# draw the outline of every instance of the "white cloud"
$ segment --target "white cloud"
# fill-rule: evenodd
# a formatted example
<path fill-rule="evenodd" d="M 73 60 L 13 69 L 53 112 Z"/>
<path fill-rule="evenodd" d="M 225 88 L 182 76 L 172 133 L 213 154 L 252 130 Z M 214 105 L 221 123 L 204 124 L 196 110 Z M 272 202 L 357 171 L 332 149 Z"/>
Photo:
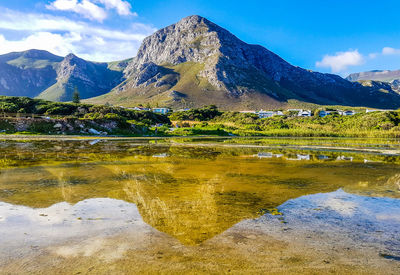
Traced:
<path fill-rule="evenodd" d="M 16 41 L 7 40 L 3 35 L 0 35 L 0 54 L 16 51 L 23 51 L 29 49 L 40 49 L 49 51 L 56 54 L 64 56 L 72 52 L 76 52 L 77 48 L 73 45 L 83 39 L 79 34 L 75 33 L 69 33 L 65 35 L 55 34 L 48 32 L 38 32 L 28 36 L 20 40 Z"/>
<path fill-rule="evenodd" d="M 100 27 L 96 24 L 79 21 L 73 21 L 64 17 L 41 14 L 16 12 L 8 9 L 0 9 L 0 44 L 0 54 L 7 53 L 13 51 L 22 51 L 35 48 L 36 49 L 46 50 L 58 55 L 64 56 L 71 52 L 85 59 L 96 61 L 109 61 L 126 59 L 135 56 L 138 49 L 143 39 L 156 30 L 151 26 L 139 23 L 135 23 L 127 25 L 126 29 L 113 29 Z M 12 32 L 14 35 L 19 33 L 20 39 L 9 39 L 3 34 L 1 34 L 1 28 Z"/>
<path fill-rule="evenodd" d="M 126 15 L 124 16 L 131 15 L 137 15 L 136 13 L 132 13 L 131 10 L 132 7 L 130 3 L 126 1 L 120 0 L 95 0 L 105 5 L 106 9 L 116 9 L 116 10 L 119 15 Z"/>
<path fill-rule="evenodd" d="M 132 6 L 129 2 L 122 0 L 56 0 L 50 4 L 45 7 L 50 10 L 69 11 L 74 12 L 81 15 L 86 18 L 97 21 L 101 22 L 108 17 L 108 15 L 105 9 L 110 10 L 115 9 L 118 14 L 123 16 L 134 15 L 136 16 L 137 14 L 131 11 Z M 100 6 L 96 4 L 100 4 L 104 6 L 104 8 Z"/>
<path fill-rule="evenodd" d="M 76 0 L 56 0 L 56 1 L 51 3 L 51 4 L 46 6 L 47 8 L 52 10 L 71 11 L 81 15 L 91 20 L 96 20 L 102 22 L 106 17 L 107 19 L 107 14 L 104 9 L 94 4 L 88 0 L 83 0 L 79 2 Z"/>
<path fill-rule="evenodd" d="M 391 47 L 384 47 L 382 50 L 382 54 L 385 55 L 395 55 L 400 54 L 400 49 L 396 49 Z"/>
<path fill-rule="evenodd" d="M 353 66 L 357 66 L 363 64 L 365 60 L 363 56 L 357 51 L 359 50 L 353 50 L 355 51 L 339 52 L 338 52 L 334 55 L 325 55 L 321 61 L 316 62 L 316 66 L 319 67 L 327 68 L 331 68 L 332 72 L 336 73 L 345 71 L 348 67 Z"/>

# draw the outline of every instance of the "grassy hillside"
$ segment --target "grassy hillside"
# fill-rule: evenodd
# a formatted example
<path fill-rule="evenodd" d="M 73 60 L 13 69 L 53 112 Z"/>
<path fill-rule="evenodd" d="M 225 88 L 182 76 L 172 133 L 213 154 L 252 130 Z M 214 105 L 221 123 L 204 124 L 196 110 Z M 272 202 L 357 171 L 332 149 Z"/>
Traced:
<path fill-rule="evenodd" d="M 61 60 L 59 59 L 50 59 L 52 60 L 44 59 L 36 59 L 30 58 L 23 56 L 18 57 L 18 58 L 8 61 L 7 64 L 20 68 L 25 69 L 42 69 L 48 67 L 46 66 L 50 66 L 54 68 Z"/>
<path fill-rule="evenodd" d="M 247 114 L 235 112 L 218 112 L 212 107 L 174 113 L 169 118 L 181 128 L 174 131 L 174 135 L 197 135 L 214 133 L 220 135 L 255 136 L 287 136 L 312 137 L 400 137 L 400 111 L 385 112 L 359 113 L 353 116 L 348 116 L 332 115 L 322 118 L 318 116 L 308 117 L 300 117 L 287 115 L 261 119 L 256 114 Z"/>
<path fill-rule="evenodd" d="M 120 91 L 118 87 L 108 94 L 86 100 L 87 103 L 100 104 L 108 103 L 119 106 L 131 107 L 140 104 L 149 104 L 152 106 L 165 106 L 175 108 L 197 108 L 202 106 L 214 104 L 225 110 L 240 110 L 252 108 L 257 108 L 259 109 L 269 107 L 277 108 L 287 106 L 287 102 L 280 102 L 266 93 L 262 94 L 258 93 L 250 93 L 244 97 L 238 98 L 230 96 L 225 91 L 219 90 L 214 87 L 204 78 L 199 76 L 201 71 L 204 70 L 204 64 L 191 62 L 187 62 L 173 66 L 167 64 L 163 66 L 166 72 L 162 79 L 169 83 L 173 82 L 173 78 L 177 80 L 174 85 L 165 85 L 157 87 L 153 84 L 146 87 L 129 89 Z M 275 86 L 271 84 L 274 88 L 279 89 Z"/>
<path fill-rule="evenodd" d="M 48 66 L 54 67 L 60 62 L 61 62 L 63 58 L 59 56 L 57 56 L 45 51 L 35 50 L 31 50 L 23 52 L 15 52 L 3 55 L 0 56 L 0 63 L 6 63 L 13 66 L 23 69 L 42 69 Z"/>

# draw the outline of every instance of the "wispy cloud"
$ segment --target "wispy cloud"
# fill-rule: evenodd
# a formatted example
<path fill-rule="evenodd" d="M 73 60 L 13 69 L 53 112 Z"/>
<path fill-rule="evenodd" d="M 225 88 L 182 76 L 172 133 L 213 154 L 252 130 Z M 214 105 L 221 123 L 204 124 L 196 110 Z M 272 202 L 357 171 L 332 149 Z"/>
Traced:
<path fill-rule="evenodd" d="M 334 73 L 338 73 L 342 75 L 349 73 L 348 70 L 351 67 L 363 65 L 369 65 L 370 69 L 375 69 L 377 65 L 381 68 L 385 68 L 385 64 L 387 63 L 387 59 L 391 56 L 395 56 L 400 57 L 400 48 L 387 47 L 383 47 L 382 49 L 374 52 L 368 53 L 361 53 L 357 50 L 351 50 L 343 52 L 338 52 L 333 55 L 328 54 L 323 57 L 321 61 L 316 61 L 316 67 L 323 68 L 328 68 Z"/>
<path fill-rule="evenodd" d="M 16 41 L 8 40 L 2 35 L 0 35 L 0 54 L 16 51 L 23 51 L 31 48 L 34 49 L 41 49 L 46 50 L 59 55 L 63 56 L 71 52 L 77 52 L 77 47 L 73 45 L 83 39 L 79 34 L 75 33 L 71 33 L 64 35 L 47 32 L 38 32 L 28 36 Z"/>
<path fill-rule="evenodd" d="M 76 54 L 81 57 L 97 61 L 107 61 L 123 59 L 135 56 L 138 48 L 143 39 L 155 31 L 152 26 L 140 23 L 132 23 L 127 25 L 125 29 L 114 29 L 102 27 L 101 25 L 83 21 L 74 21 L 64 17 L 46 14 L 28 13 L 24 13 L 6 9 L 0 9 L 1 16 L 0 19 L 0 55 L 12 51 L 21 51 L 34 48 L 48 51 L 63 56 L 71 52 Z M 1 34 L 1 29 L 20 33 L 23 37 L 17 40 L 12 40 Z"/>
<path fill-rule="evenodd" d="M 136 16 L 137 15 L 136 13 L 131 11 L 132 7 L 130 3 L 126 1 L 120 0 L 94 0 L 97 2 L 104 4 L 106 9 L 115 9 L 118 13 L 119 15 L 123 15 L 127 16 L 132 15 Z"/>
<path fill-rule="evenodd" d="M 334 55 L 325 55 L 321 61 L 316 62 L 316 66 L 322 68 L 330 68 L 332 72 L 337 73 L 346 71 L 350 66 L 357 66 L 362 65 L 365 61 L 365 57 L 361 54 L 360 54 L 358 50 L 351 50 L 353 51 L 339 52 L 338 52 Z"/>
<path fill-rule="evenodd" d="M 400 49 L 398 49 L 390 47 L 384 47 L 382 50 L 382 54 L 385 55 L 400 55 Z"/>
<path fill-rule="evenodd" d="M 50 10 L 63 11 L 67 11 L 76 13 L 88 19 L 97 21 L 101 22 L 109 16 L 106 10 L 110 10 L 114 9 L 120 15 L 126 16 L 133 15 L 138 15 L 131 11 L 132 7 L 130 3 L 126 1 L 120 0 L 56 0 L 45 7 Z"/>
<path fill-rule="evenodd" d="M 69 11 L 74 12 L 83 16 L 91 20 L 96 20 L 102 22 L 106 17 L 107 19 L 107 14 L 104 9 L 98 6 L 87 0 L 84 0 L 79 2 L 76 0 L 57 0 L 46 6 L 47 8 L 52 10 Z"/>

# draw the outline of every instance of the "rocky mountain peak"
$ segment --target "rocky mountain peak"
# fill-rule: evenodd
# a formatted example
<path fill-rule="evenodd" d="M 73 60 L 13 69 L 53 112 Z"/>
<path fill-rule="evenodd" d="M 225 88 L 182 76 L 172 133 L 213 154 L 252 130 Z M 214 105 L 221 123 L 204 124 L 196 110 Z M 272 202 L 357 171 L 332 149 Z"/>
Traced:
<path fill-rule="evenodd" d="M 239 94 L 243 93 L 238 87 L 249 78 L 246 72 L 257 70 L 264 74 L 266 78 L 275 81 L 279 81 L 286 73 L 292 69 L 292 66 L 276 55 L 261 46 L 246 44 L 228 31 L 204 18 L 198 15 L 194 15 L 185 18 L 173 25 L 163 28 L 144 40 L 139 50 L 137 55 L 126 68 L 125 73 L 130 76 L 137 74 L 141 74 L 140 69 L 144 64 L 153 63 L 160 66 L 165 65 L 176 65 L 188 62 L 193 62 L 203 64 L 204 68 L 197 76 L 206 78 L 209 83 L 219 90 L 224 90 L 234 94 Z M 135 87 L 135 84 L 128 86 Z"/>
<path fill-rule="evenodd" d="M 87 78 L 83 73 L 87 68 L 87 64 L 88 62 L 82 59 L 71 53 L 70 52 L 62 61 L 58 66 L 57 71 L 57 79 L 60 80 L 65 79 L 71 77 L 75 77 L 80 78 L 84 77 L 85 81 Z"/>
<path fill-rule="evenodd" d="M 62 63 L 68 64 L 71 65 L 82 65 L 87 63 L 88 62 L 80 58 L 72 53 L 70 53 L 63 59 Z"/>
<path fill-rule="evenodd" d="M 135 72 L 143 64 L 152 62 L 158 65 L 165 64 L 170 64 L 175 65 L 186 62 L 204 62 L 209 57 L 217 53 L 219 41 L 215 33 L 210 31 L 211 22 L 206 19 L 199 16 L 191 16 L 183 19 L 176 24 L 169 26 L 158 31 L 144 40 L 139 50 L 137 55 L 128 66 L 126 70 L 129 73 Z"/>

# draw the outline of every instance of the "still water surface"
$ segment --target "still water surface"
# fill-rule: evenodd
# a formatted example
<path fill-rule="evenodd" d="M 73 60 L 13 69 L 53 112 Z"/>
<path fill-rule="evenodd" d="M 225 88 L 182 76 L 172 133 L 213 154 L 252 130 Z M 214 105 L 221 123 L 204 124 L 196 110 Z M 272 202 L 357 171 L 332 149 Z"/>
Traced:
<path fill-rule="evenodd" d="M 295 273 L 400 274 L 400 142 L 395 140 L 329 139 L 188 139 L 74 140 L 25 140 L 0 140 L 0 273 L 118 274 L 141 273 L 268 273 L 282 274 Z"/>

